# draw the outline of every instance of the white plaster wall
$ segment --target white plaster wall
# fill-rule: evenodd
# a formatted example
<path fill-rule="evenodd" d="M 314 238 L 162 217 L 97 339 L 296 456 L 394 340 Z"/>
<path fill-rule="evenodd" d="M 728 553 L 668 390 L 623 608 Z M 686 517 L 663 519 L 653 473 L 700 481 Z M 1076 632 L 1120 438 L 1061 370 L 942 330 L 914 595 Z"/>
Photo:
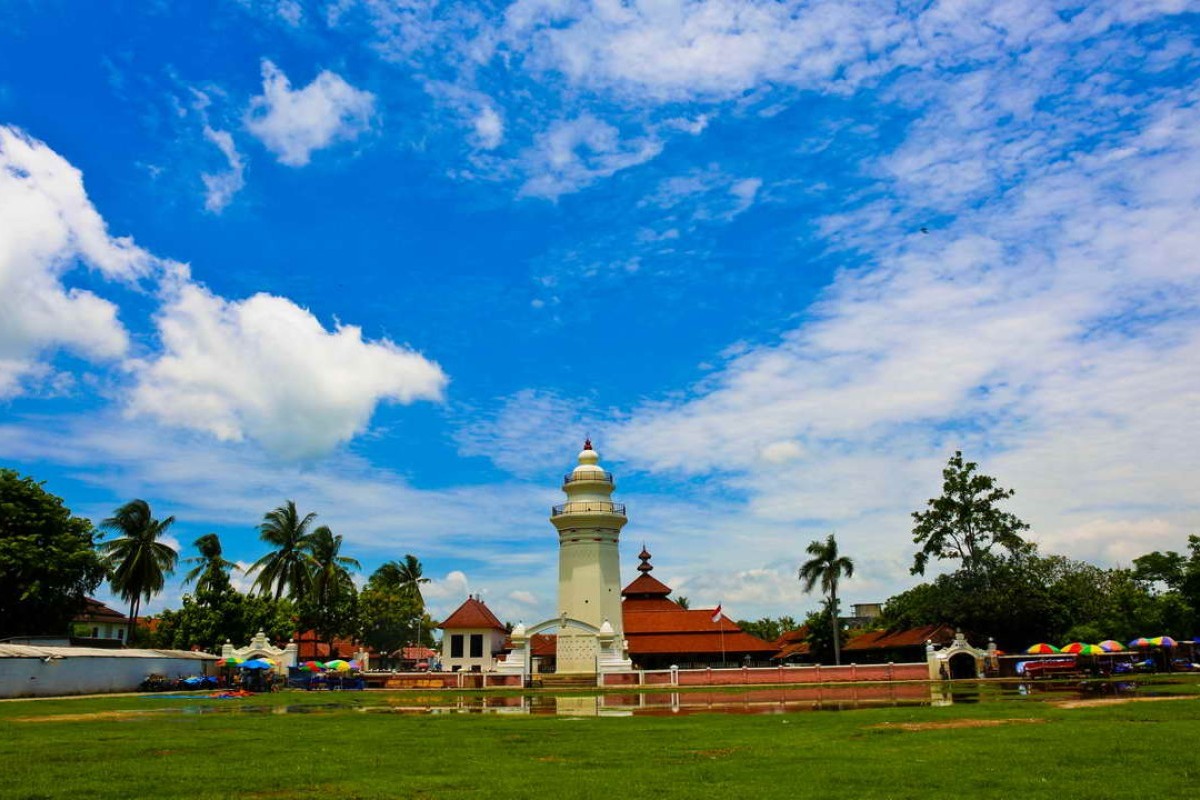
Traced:
<path fill-rule="evenodd" d="M 205 665 L 213 663 L 197 659 L 161 657 L 122 657 L 81 656 L 64 658 L 53 658 L 48 662 L 41 658 L 0 658 L 0 697 L 27 697 L 135 691 L 143 680 L 150 674 L 160 674 L 172 679 L 205 673 Z"/>
<path fill-rule="evenodd" d="M 442 665 L 444 671 L 453 671 L 456 666 L 461 671 L 471 671 L 477 666 L 481 672 L 493 670 L 494 660 L 492 653 L 502 648 L 506 634 L 493 629 L 452 629 L 444 631 L 442 643 Z M 481 657 L 475 658 L 470 657 L 470 639 L 471 635 L 483 635 L 483 652 Z M 451 638 L 460 634 L 463 638 L 463 656 L 459 658 L 451 658 Z"/>

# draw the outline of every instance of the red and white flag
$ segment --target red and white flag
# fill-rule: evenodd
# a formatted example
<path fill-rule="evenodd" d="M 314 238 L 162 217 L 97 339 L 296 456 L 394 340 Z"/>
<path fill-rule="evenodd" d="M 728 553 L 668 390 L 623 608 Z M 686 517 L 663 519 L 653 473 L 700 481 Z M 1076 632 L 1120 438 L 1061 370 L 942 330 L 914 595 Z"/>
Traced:
<path fill-rule="evenodd" d="M 722 608 L 720 604 L 719 604 L 712 614 L 711 620 L 714 624 L 720 621 L 722 614 Z"/>

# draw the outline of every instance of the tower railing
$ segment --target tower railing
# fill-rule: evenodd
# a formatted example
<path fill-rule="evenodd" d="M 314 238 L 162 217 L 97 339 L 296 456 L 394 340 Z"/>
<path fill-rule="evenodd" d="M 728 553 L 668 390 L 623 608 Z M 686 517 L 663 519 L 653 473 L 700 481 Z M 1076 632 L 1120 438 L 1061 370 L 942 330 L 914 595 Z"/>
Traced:
<path fill-rule="evenodd" d="M 625 504 L 608 501 L 572 501 L 552 507 L 552 517 L 574 514 L 599 513 L 609 513 L 621 516 L 626 516 L 626 508 Z"/>
<path fill-rule="evenodd" d="M 564 484 L 568 483 L 584 481 L 595 481 L 613 483 L 613 477 L 611 472 L 603 471 L 596 471 L 594 472 L 587 472 L 577 475 L 573 473 L 569 473 L 565 475 L 563 480 Z"/>

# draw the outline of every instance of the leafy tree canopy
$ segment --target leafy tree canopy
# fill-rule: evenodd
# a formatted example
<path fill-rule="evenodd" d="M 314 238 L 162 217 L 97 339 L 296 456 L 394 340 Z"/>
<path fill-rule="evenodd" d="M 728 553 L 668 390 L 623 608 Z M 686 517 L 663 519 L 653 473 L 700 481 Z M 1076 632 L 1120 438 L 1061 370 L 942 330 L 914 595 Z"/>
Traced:
<path fill-rule="evenodd" d="M 976 472 L 978 465 L 974 462 L 964 462 L 960 451 L 956 451 L 943 471 L 943 494 L 928 501 L 926 510 L 914 513 L 913 542 L 923 546 L 914 559 L 911 574 L 923 574 L 930 559 L 958 560 L 964 570 L 974 573 L 986 567 L 995 547 L 1014 555 L 1029 546 L 1020 534 L 1030 527 L 1014 515 L 999 509 L 997 505 L 1016 493 L 999 486 L 994 478 Z"/>
<path fill-rule="evenodd" d="M 21 635 L 67 634 L 70 621 L 83 607 L 85 597 L 97 588 L 105 576 L 105 568 L 94 547 L 95 533 L 89 520 L 73 516 L 60 498 L 44 490 L 43 484 L 10 470 L 0 468 L 0 638 Z"/>

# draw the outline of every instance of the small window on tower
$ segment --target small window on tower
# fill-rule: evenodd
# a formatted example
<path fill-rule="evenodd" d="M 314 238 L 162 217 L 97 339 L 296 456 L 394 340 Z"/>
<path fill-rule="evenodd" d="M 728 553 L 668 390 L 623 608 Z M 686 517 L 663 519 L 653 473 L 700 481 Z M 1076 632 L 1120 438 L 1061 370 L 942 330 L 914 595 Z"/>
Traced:
<path fill-rule="evenodd" d="M 451 647 L 450 652 L 451 658 L 463 658 L 463 634 L 455 634 L 451 636 Z"/>

